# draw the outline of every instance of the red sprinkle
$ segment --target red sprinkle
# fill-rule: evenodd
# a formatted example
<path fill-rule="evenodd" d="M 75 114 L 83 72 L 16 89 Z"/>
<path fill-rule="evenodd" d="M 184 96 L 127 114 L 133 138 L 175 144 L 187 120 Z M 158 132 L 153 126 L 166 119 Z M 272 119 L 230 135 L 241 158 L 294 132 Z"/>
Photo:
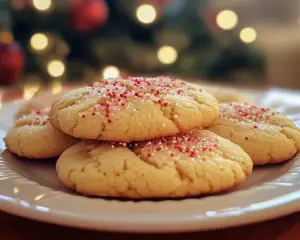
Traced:
<path fill-rule="evenodd" d="M 95 97 L 101 99 L 101 103 L 97 103 L 105 109 L 99 108 L 94 109 L 95 114 L 92 113 L 93 116 L 97 114 L 97 111 L 104 111 L 108 114 L 119 111 L 123 107 L 128 105 L 121 100 L 128 99 L 137 98 L 141 101 L 149 101 L 160 104 L 160 105 L 165 107 L 169 105 L 169 103 L 163 100 L 163 96 L 169 95 L 184 94 L 187 88 L 185 82 L 169 77 L 165 76 L 161 76 L 156 78 L 138 77 L 127 77 L 126 79 L 118 78 L 102 79 L 98 81 L 93 84 L 88 95 L 83 96 L 88 99 Z M 108 118 L 111 115 L 104 115 Z"/>

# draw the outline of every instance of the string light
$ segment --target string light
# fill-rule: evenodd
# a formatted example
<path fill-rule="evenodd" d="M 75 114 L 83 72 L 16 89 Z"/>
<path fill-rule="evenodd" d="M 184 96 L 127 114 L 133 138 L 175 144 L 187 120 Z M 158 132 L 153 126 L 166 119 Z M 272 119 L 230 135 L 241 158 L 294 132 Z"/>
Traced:
<path fill-rule="evenodd" d="M 47 66 L 47 70 L 50 76 L 55 77 L 59 77 L 63 75 L 65 71 L 65 66 L 63 62 L 59 60 L 53 60 L 49 62 Z"/>
<path fill-rule="evenodd" d="M 238 21 L 238 17 L 236 13 L 230 10 L 223 10 L 219 12 L 216 18 L 217 25 L 222 29 L 225 30 L 230 30 L 234 28 L 237 25 Z"/>
<path fill-rule="evenodd" d="M 51 90 L 54 95 L 60 93 L 62 90 L 62 85 L 60 81 L 56 80 L 55 79 L 52 83 L 52 88 Z"/>
<path fill-rule="evenodd" d="M 243 28 L 240 32 L 240 38 L 243 42 L 247 43 L 251 43 L 255 41 L 257 37 L 257 35 L 256 30 L 250 27 L 245 27 L 247 28 Z"/>
<path fill-rule="evenodd" d="M 32 2 L 35 9 L 39 11 L 44 12 L 49 10 L 52 4 L 52 1 L 50 0 L 33 0 L 33 2 Z"/>
<path fill-rule="evenodd" d="M 40 51 L 45 50 L 48 46 L 49 42 L 48 38 L 45 34 L 41 33 L 37 33 L 33 35 L 30 40 L 30 45 L 32 49 L 36 51 Z"/>
<path fill-rule="evenodd" d="M 26 84 L 24 85 L 24 89 L 23 96 L 24 100 L 28 100 L 32 98 L 38 90 L 39 90 L 40 86 L 39 84 Z"/>
<path fill-rule="evenodd" d="M 136 16 L 138 20 L 142 23 L 146 24 L 150 24 L 154 22 L 157 16 L 156 10 L 152 5 L 148 4 L 143 4 L 138 7 L 136 11 Z"/>
<path fill-rule="evenodd" d="M 1 32 L 0 35 L 0 42 L 7 44 L 11 43 L 13 40 L 13 36 L 11 32 L 5 31 L 3 32 Z"/>
<path fill-rule="evenodd" d="M 115 66 L 108 66 L 104 68 L 103 71 L 103 77 L 104 79 L 111 78 L 116 78 L 120 76 L 120 70 Z"/>
<path fill-rule="evenodd" d="M 158 49 L 157 56 L 160 62 L 162 62 L 164 64 L 171 64 L 175 62 L 177 58 L 178 54 L 175 48 L 171 46 L 163 46 Z"/>

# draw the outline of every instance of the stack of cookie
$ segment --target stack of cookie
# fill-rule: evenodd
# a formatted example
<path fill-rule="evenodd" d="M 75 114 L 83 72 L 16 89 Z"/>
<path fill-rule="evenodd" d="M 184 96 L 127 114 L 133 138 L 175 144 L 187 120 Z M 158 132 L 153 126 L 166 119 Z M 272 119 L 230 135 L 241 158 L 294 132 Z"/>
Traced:
<path fill-rule="evenodd" d="M 82 194 L 100 196 L 138 198 L 181 197 L 213 193 L 229 189 L 245 181 L 252 172 L 253 163 L 258 164 L 288 160 L 300 149 L 300 133 L 291 120 L 277 113 L 245 103 L 225 103 L 220 105 L 214 96 L 195 85 L 169 77 L 148 78 L 142 77 L 130 77 L 125 79 L 103 79 L 90 86 L 68 93 L 53 102 L 50 112 L 35 111 L 20 118 L 5 139 L 7 147 L 13 152 L 20 156 L 35 158 L 44 158 L 60 156 L 56 164 L 57 174 L 62 183 Z M 37 144 L 42 145 L 42 150 L 36 155 Z M 284 150 L 277 150 L 278 143 Z M 47 140 L 52 142 L 45 148 Z M 35 148 L 29 147 L 35 143 Z"/>

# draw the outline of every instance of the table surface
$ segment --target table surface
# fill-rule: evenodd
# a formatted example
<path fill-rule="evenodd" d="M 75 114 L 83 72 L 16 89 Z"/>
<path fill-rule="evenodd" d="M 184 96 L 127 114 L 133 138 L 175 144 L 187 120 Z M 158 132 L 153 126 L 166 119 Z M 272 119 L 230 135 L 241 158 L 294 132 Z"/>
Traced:
<path fill-rule="evenodd" d="M 1 212 L 0 213 L 0 239 L 6 240 L 25 239 L 29 239 L 27 240 L 42 238 L 43 240 L 54 239 L 54 236 L 64 236 L 64 238 L 73 240 L 80 239 L 88 240 L 89 239 L 109 239 L 109 240 L 120 239 L 124 240 L 128 239 L 132 240 L 136 239 L 151 240 L 153 239 L 158 240 L 162 239 L 166 240 L 173 239 L 187 239 L 232 240 L 261 240 L 300 240 L 300 213 L 293 214 L 288 216 L 265 222 L 239 227 L 213 231 L 189 233 L 177 234 L 147 234 L 133 234 L 102 232 L 90 231 L 86 230 L 69 228 L 50 224 L 42 223 L 14 216 Z"/>
<path fill-rule="evenodd" d="M 109 239 L 120 239 L 124 240 L 129 239 L 133 240 L 138 239 L 149 240 L 153 239 L 158 240 L 162 239 L 166 240 L 171 239 L 186 239 L 232 240 L 257 240 L 261 239 L 266 240 L 300 240 L 300 213 L 296 213 L 291 215 L 272 220 L 245 226 L 220 230 L 201 232 L 177 234 L 153 234 L 149 235 L 135 234 L 115 233 L 91 231 L 86 230 L 69 228 L 56 225 L 43 223 L 11 215 L 0 211 L 0 239 L 6 240 L 25 239 L 31 240 L 40 237 L 44 239 L 53 239 L 53 235 L 58 236 L 63 236 L 73 240 L 80 239 L 94 239 L 98 237 Z M 12 96 L 8 101 L 16 98 L 16 96 Z"/>

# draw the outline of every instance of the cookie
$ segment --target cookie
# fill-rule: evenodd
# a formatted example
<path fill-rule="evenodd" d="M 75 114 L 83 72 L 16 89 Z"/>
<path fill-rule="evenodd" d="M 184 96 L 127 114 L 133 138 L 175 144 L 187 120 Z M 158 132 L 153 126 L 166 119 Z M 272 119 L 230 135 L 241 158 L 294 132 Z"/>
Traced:
<path fill-rule="evenodd" d="M 66 135 L 52 126 L 49 120 L 49 110 L 45 109 L 40 110 L 35 110 L 28 114 L 16 120 L 15 124 L 11 130 L 8 133 L 4 139 L 7 148 L 12 152 L 21 157 L 41 159 L 48 158 L 57 157 L 64 151 L 75 143 L 75 140 L 71 137 Z"/>
<path fill-rule="evenodd" d="M 18 110 L 15 116 L 15 119 L 18 119 L 25 115 L 31 114 L 33 110 L 34 111 L 37 111 L 41 109 L 51 108 L 50 107 L 51 105 L 53 101 L 54 101 L 61 97 L 68 92 L 70 92 L 69 88 L 68 90 L 63 90 L 59 93 L 58 94 L 54 94 L 50 92 L 41 92 L 40 94 L 29 100 L 24 101 L 21 106 Z"/>
<path fill-rule="evenodd" d="M 260 108 L 251 104 L 241 103 L 225 103 L 220 105 L 220 118 L 214 122 L 212 126 L 209 129 L 220 136 L 226 138 L 242 147 L 249 155 L 253 159 L 254 164 L 259 165 L 271 163 L 277 163 L 286 161 L 292 158 L 297 153 L 300 148 L 300 134 L 299 130 L 291 120 L 281 114 L 266 108 Z"/>
<path fill-rule="evenodd" d="M 84 195 L 117 197 L 136 198 L 155 198 L 162 197 L 173 198 L 215 193 L 232 188 L 241 183 L 252 173 L 253 163 L 249 156 L 238 146 L 222 138 L 207 130 L 195 130 L 183 134 L 130 144 L 117 142 L 91 141 L 83 141 L 66 150 L 57 161 L 56 168 L 59 178 L 64 185 Z"/>
<path fill-rule="evenodd" d="M 183 81 L 168 77 L 147 78 L 145 77 L 130 77 L 125 79 L 120 78 L 101 80 L 97 82 L 92 86 L 83 88 L 67 94 L 52 105 L 51 114 L 51 121 L 54 126 L 69 135 L 79 138 L 93 140 L 120 141 L 135 141 L 152 139 L 157 137 L 173 135 L 182 132 L 186 132 L 194 128 L 203 128 L 208 126 L 219 116 L 219 108 L 218 103 L 214 97 L 197 86 Z"/>
<path fill-rule="evenodd" d="M 239 92 L 238 91 L 228 87 L 224 87 L 210 86 L 206 85 L 208 86 L 203 86 L 203 88 L 215 97 L 219 103 L 239 102 L 253 103 L 253 101 L 250 96 L 247 95 Z"/>

